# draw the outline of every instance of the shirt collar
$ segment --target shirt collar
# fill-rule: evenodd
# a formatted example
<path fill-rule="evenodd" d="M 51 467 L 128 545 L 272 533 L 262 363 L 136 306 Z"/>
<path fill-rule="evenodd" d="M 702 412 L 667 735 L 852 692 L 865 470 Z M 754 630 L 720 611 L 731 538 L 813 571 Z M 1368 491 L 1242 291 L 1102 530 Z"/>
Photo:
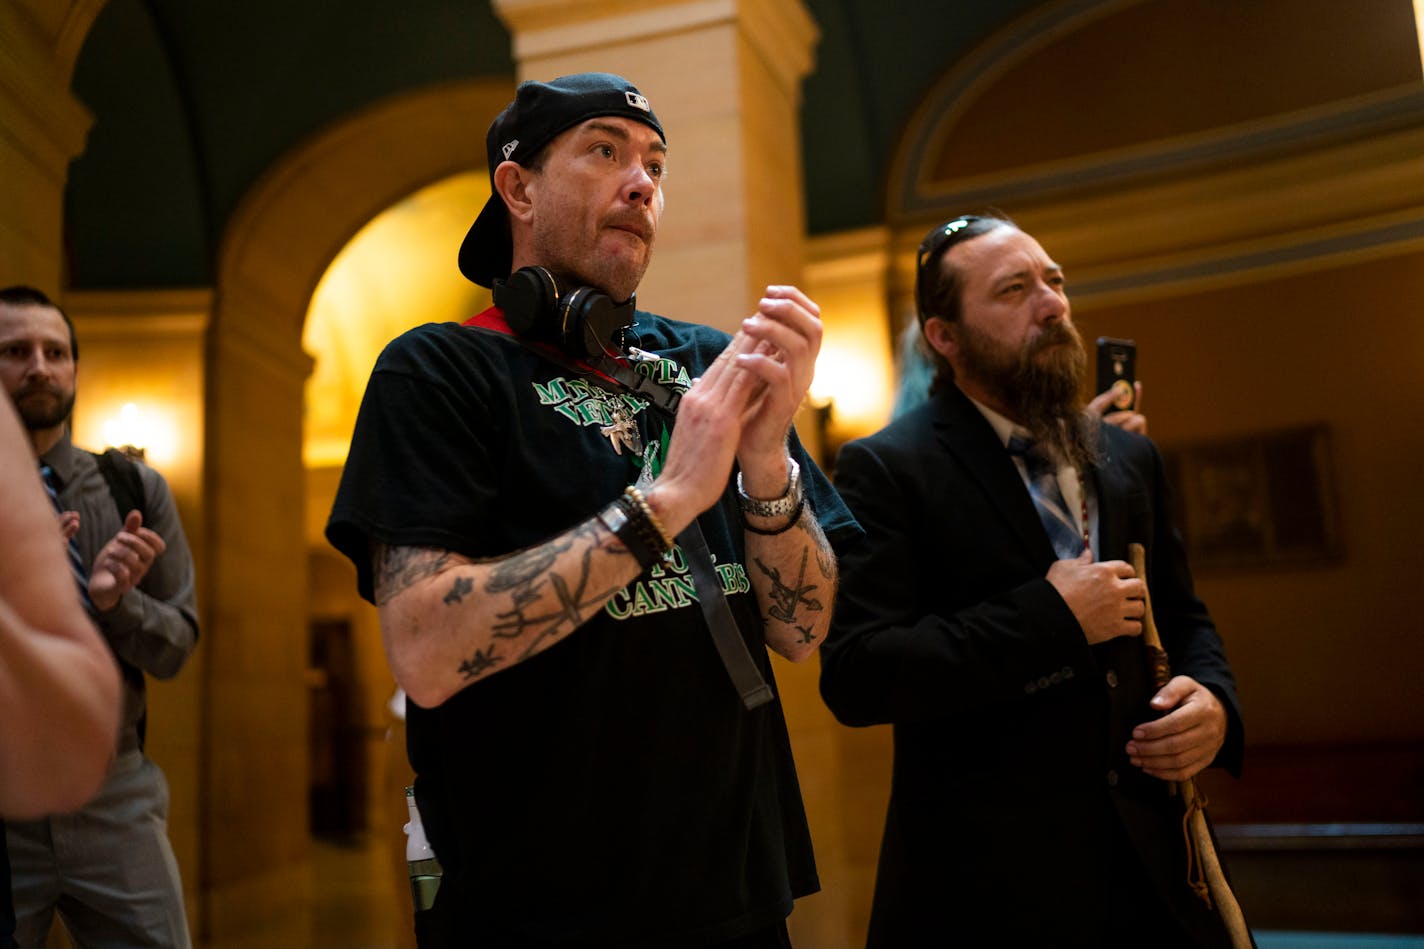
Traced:
<path fill-rule="evenodd" d="M 62 487 L 71 484 L 75 475 L 77 449 L 73 445 L 70 435 L 67 431 L 56 444 L 39 459 L 40 464 L 49 466 L 55 473 Z"/>
<path fill-rule="evenodd" d="M 981 413 L 993 428 L 1001 443 L 1006 448 L 1011 437 L 1016 435 L 1026 439 L 1033 439 L 1031 434 L 1024 426 L 1019 425 L 1000 413 L 966 394 L 970 401 Z"/>

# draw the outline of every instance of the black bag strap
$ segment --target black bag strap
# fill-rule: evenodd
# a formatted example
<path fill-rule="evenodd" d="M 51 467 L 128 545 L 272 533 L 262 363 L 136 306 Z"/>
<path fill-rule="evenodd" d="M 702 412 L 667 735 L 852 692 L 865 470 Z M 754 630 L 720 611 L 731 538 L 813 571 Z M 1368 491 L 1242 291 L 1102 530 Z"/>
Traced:
<path fill-rule="evenodd" d="M 122 522 L 130 510 L 138 510 L 147 523 L 147 514 L 142 477 L 136 464 L 119 449 L 110 448 L 102 453 L 91 453 L 108 486 Z"/>
<path fill-rule="evenodd" d="M 723 664 L 746 709 L 754 709 L 774 698 L 773 692 L 758 670 L 731 611 L 713 564 L 704 536 L 696 519 L 678 536 L 698 597 L 698 601 Z"/>
<path fill-rule="evenodd" d="M 697 595 L 698 602 L 721 660 L 746 709 L 755 709 L 775 697 L 752 658 L 718 577 L 703 533 L 695 517 L 678 536 Z M 608 357 L 600 359 L 595 366 L 581 366 L 551 347 L 532 343 L 511 332 L 507 332 L 518 344 L 591 382 L 613 391 L 620 389 L 644 398 L 671 417 L 675 416 L 682 394 L 668 389 Z M 485 328 L 505 332 L 500 328 L 486 324 Z"/>
<path fill-rule="evenodd" d="M 102 453 L 90 452 L 107 484 L 122 524 L 131 510 L 138 510 L 147 524 L 148 518 L 142 477 L 137 465 L 119 449 L 110 448 Z M 116 655 L 121 672 L 130 686 L 139 691 L 144 690 L 144 676 L 140 669 Z M 147 711 L 146 706 L 137 723 L 137 735 L 140 751 L 145 747 Z"/>

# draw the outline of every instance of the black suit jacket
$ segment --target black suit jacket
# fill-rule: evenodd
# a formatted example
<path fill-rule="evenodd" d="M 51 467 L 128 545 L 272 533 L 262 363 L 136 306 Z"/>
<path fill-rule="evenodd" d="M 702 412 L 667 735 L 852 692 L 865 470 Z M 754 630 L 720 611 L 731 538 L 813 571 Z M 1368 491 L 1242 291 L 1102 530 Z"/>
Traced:
<path fill-rule="evenodd" d="M 894 724 L 894 773 L 871 922 L 870 946 L 934 946 L 964 943 L 1106 946 L 1113 917 L 1170 913 L 1199 946 L 1220 943 L 1221 930 L 1187 886 L 1179 800 L 1128 762 L 1124 748 L 1133 726 L 1154 715 L 1146 705 L 1154 689 L 1140 638 L 1119 638 L 1090 648 L 1066 603 L 1044 578 L 1055 556 L 1016 466 L 987 420 L 957 388 L 951 388 L 873 436 L 844 445 L 837 462 L 837 488 L 867 532 L 863 542 L 843 555 L 836 617 L 822 655 L 821 693 L 840 721 L 851 725 Z M 1130 541 L 1144 544 L 1154 615 L 1175 673 L 1191 676 L 1214 691 L 1228 710 L 1229 736 L 1215 764 L 1238 771 L 1243 737 L 1234 681 L 1213 623 L 1193 587 L 1180 538 L 1169 522 L 1161 458 L 1147 438 L 1102 426 L 1103 461 L 1085 475 L 1098 499 L 1100 560 L 1125 559 Z"/>

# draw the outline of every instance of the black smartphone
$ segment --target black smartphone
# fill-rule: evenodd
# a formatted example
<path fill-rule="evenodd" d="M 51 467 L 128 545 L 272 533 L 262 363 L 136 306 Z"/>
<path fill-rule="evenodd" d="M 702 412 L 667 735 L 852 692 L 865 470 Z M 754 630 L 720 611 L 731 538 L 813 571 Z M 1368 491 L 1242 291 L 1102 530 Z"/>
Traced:
<path fill-rule="evenodd" d="M 1132 410 L 1135 406 L 1135 372 L 1136 346 L 1134 341 L 1100 336 L 1096 341 L 1097 353 L 1097 373 L 1095 394 L 1112 389 L 1114 396 L 1105 412 L 1107 413 Z"/>

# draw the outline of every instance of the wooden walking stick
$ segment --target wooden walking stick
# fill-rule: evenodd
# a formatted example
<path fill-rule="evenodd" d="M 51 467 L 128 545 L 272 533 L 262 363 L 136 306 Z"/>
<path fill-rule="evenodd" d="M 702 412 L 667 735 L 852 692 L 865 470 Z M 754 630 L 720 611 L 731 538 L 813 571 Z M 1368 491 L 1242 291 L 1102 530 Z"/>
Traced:
<path fill-rule="evenodd" d="M 1205 814 L 1206 800 L 1198 791 L 1194 777 L 1184 781 L 1171 782 L 1173 789 L 1181 795 L 1185 806 L 1184 828 L 1188 857 L 1188 883 L 1210 908 L 1214 903 L 1235 949 L 1250 949 L 1253 945 L 1242 911 L 1226 879 L 1207 824 Z M 1171 676 L 1169 662 L 1153 617 L 1150 594 L 1146 587 L 1145 551 L 1142 544 L 1129 544 L 1129 558 L 1136 575 L 1144 581 L 1144 596 L 1143 637 L 1152 664 L 1154 680 L 1159 689 L 1167 684 Z"/>

